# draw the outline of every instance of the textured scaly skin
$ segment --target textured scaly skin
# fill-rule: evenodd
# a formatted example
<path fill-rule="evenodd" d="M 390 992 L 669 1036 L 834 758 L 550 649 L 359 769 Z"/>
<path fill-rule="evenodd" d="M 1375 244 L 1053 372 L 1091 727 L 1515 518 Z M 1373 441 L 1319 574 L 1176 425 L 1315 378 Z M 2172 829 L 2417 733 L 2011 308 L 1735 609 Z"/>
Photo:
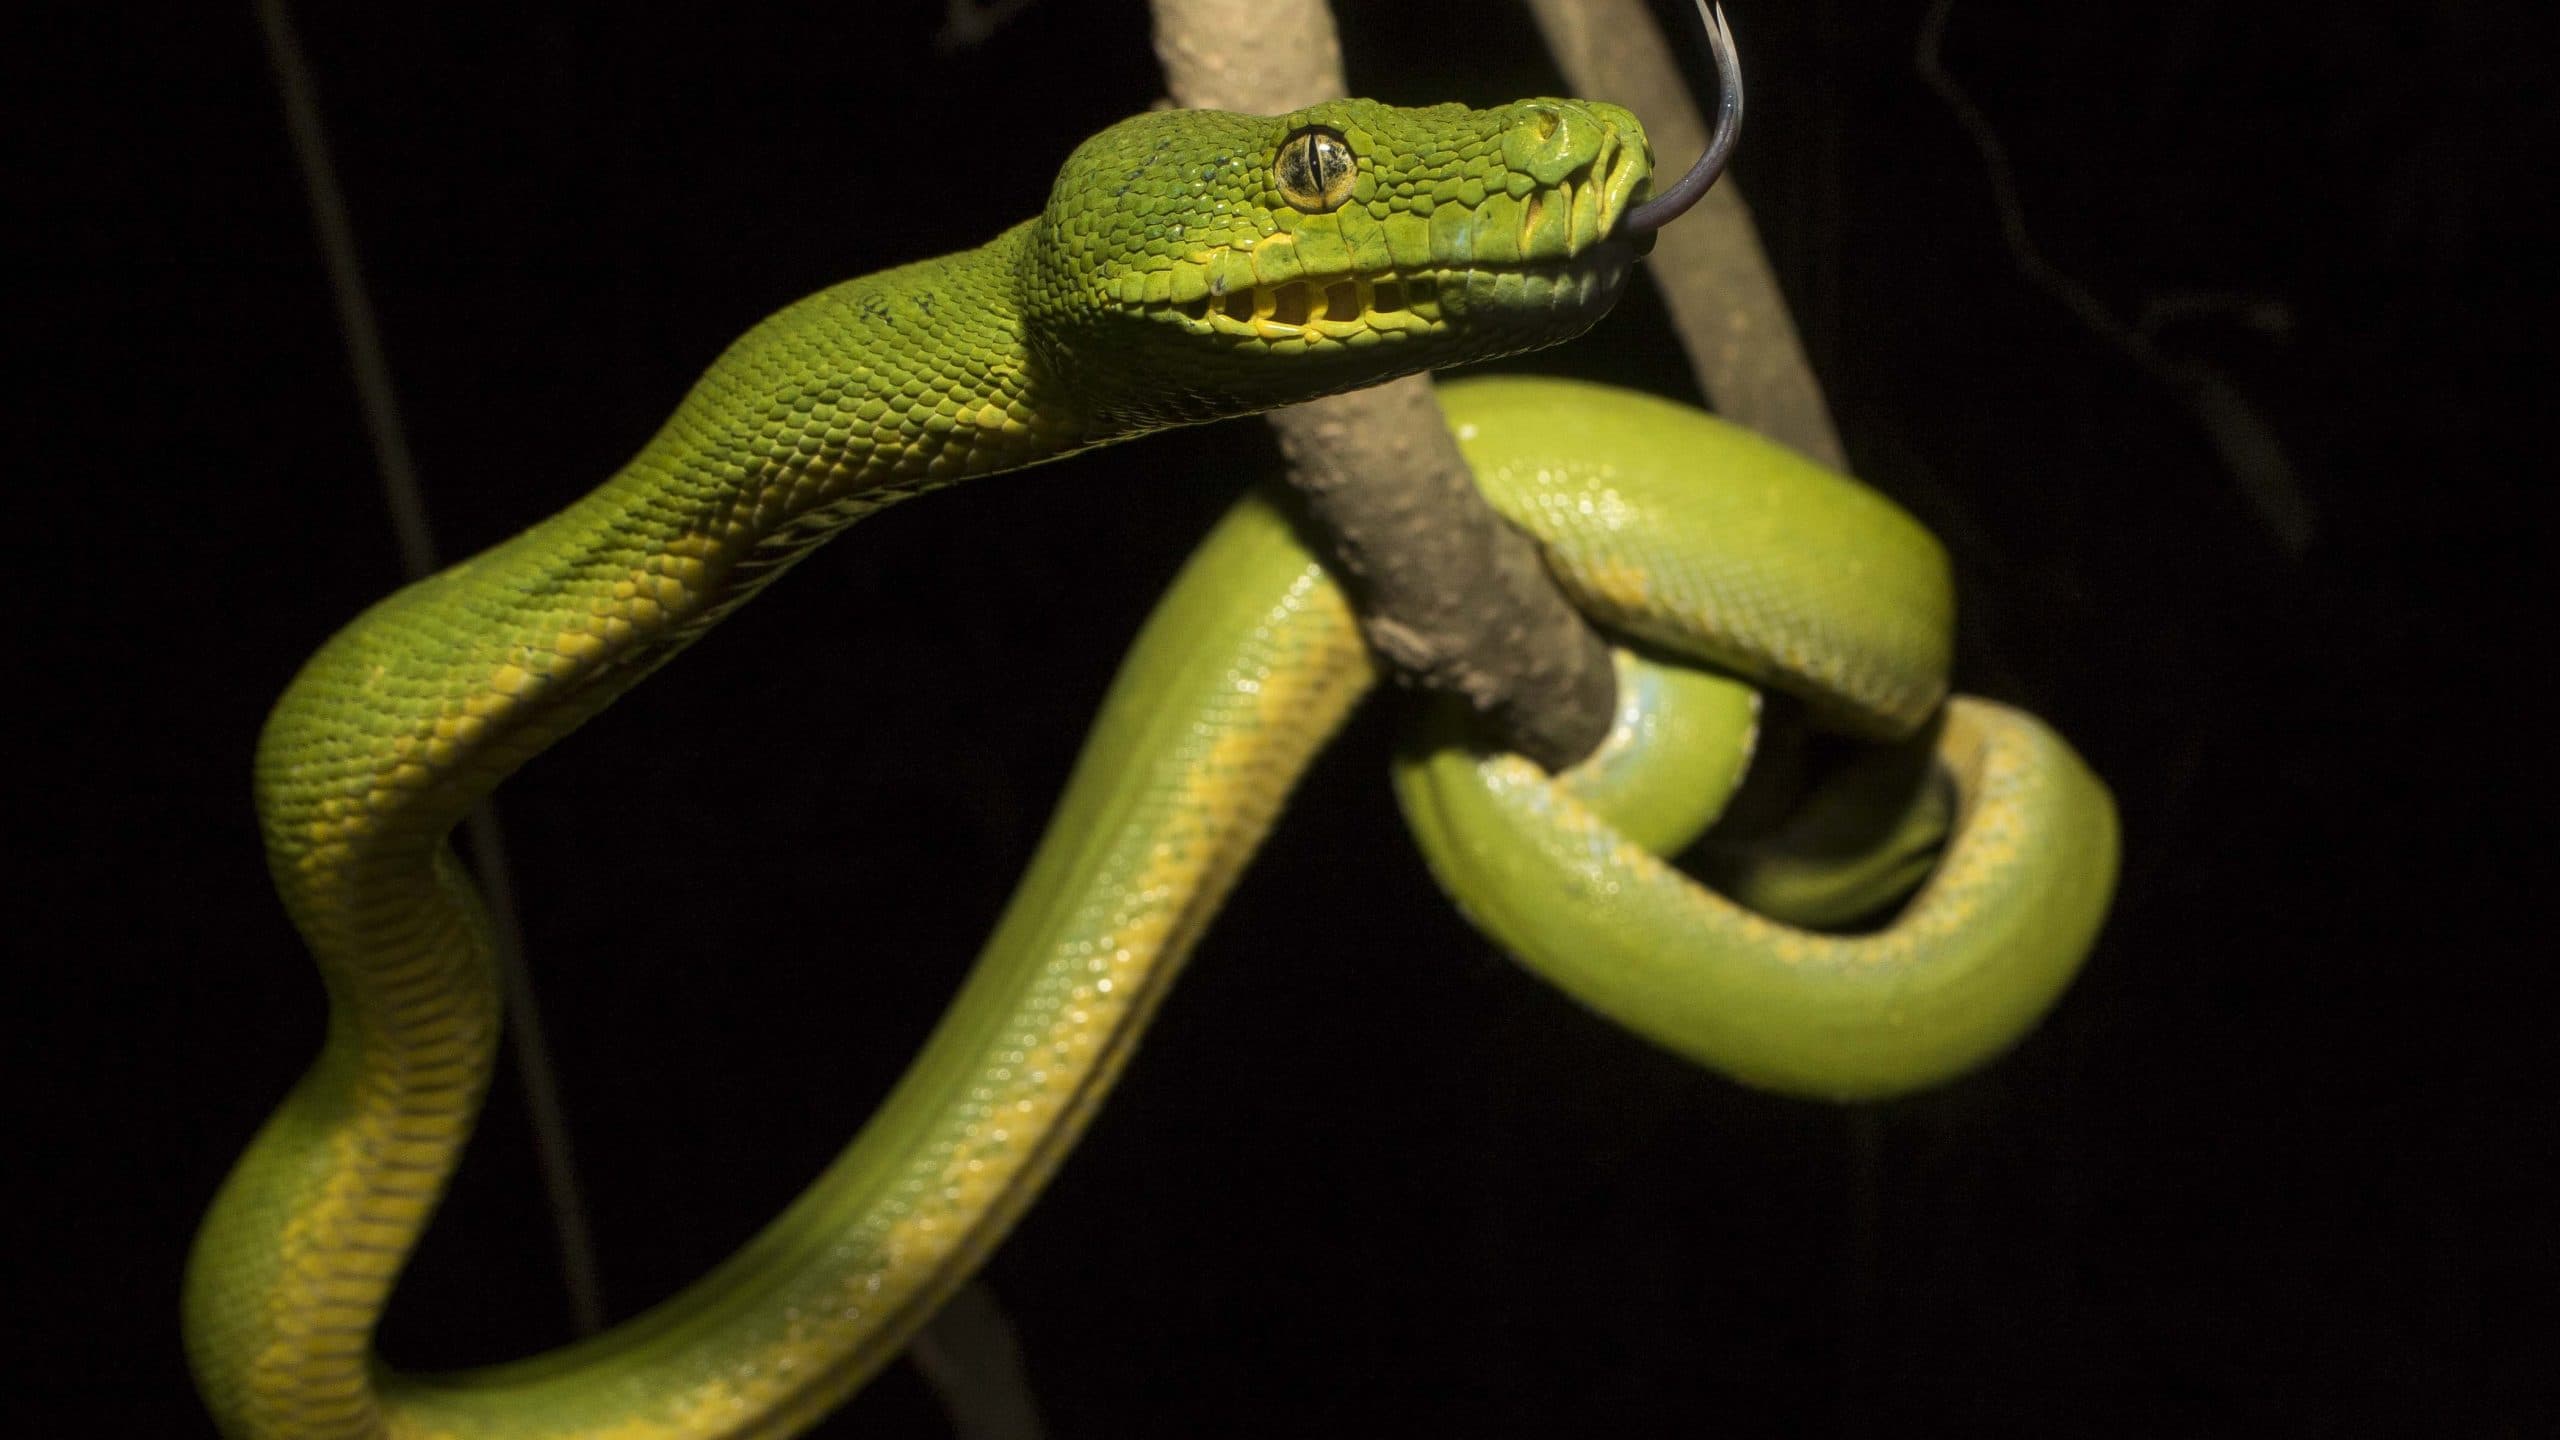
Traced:
<path fill-rule="evenodd" d="M 325 646 L 281 701 L 260 751 L 259 800 L 278 888 L 320 963 L 333 1000 L 325 1052 L 246 1154 L 207 1219 L 188 1278 L 189 1354 L 224 1430 L 251 1436 L 781 1436 L 809 1426 L 875 1370 L 1000 1238 L 1080 1131 L 1299 772 L 1375 677 L 1342 596 L 1265 501 L 1249 498 L 1208 539 L 1131 650 L 1034 864 L 945 1020 L 882 1109 L 811 1190 L 736 1256 L 676 1299 L 604 1336 L 533 1360 L 455 1376 L 397 1376 L 368 1354 L 379 1307 L 454 1162 L 487 1077 L 498 1007 L 475 906 L 443 843 L 467 805 L 842 525 L 901 495 L 1142 432 L 1569 337 L 1607 308 L 1625 259 L 1594 247 L 1645 179 L 1641 132 L 1612 108 L 1536 101 L 1495 112 L 1401 111 L 1351 101 L 1275 121 L 1193 113 L 1140 117 L 1095 139 L 1063 170 L 1047 213 L 980 250 L 847 283 L 782 312 L 733 346 L 626 472 L 536 530 L 383 603 Z M 1840 718 L 1876 731 L 1909 728 L 1944 689 L 1943 564 L 1917 527 L 1844 481 L 1745 456 L 1743 509 L 1673 507 L 1638 525 L 1610 465 L 1547 464 L 1527 445 L 1506 502 L 1593 611 L 1684 651 L 1811 694 Z M 1703 671 L 1629 669 L 1629 737 L 1567 780 L 1662 846 L 1702 826 L 1739 769 L 1753 707 L 1733 682 Z M 2048 976 L 2078 955 L 2010 954 L 2021 927 L 2063 941 L 2035 855 L 2085 861 L 2105 806 L 2026 813 L 1982 788 L 1966 819 L 2039 826 L 1963 928 L 1913 947 L 1911 968 Z M 1590 904 L 1590 875 L 1567 868 L 1510 898 L 1620 957 L 1636 1028 L 1717 1064 L 1730 1059 L 1644 1014 L 1646 987 L 1686 994 L 1636 908 Z M 1290 211 L 1267 181 L 1272 146 L 1307 121 L 1341 129 L 1364 165 L 1353 203 L 1330 217 Z M 1605 391 L 1452 387 L 1463 435 L 1512 410 L 1607 410 Z M 1631 418 L 1665 448 L 1696 450 L 1701 435 L 1656 412 Z M 1623 843 L 1570 819 L 1554 832 L 1568 857 Z M 1776 997 L 1764 1019 L 1821 1033 L 1824 1011 Z M 1794 520 L 1752 531 L 1739 523 L 1755 503 Z M 1830 584 L 1848 544 L 1867 575 Z"/>
<path fill-rule="evenodd" d="M 1275 119 L 1186 111 L 1138 116 L 1086 142 L 1062 169 L 1044 214 L 976 250 L 851 281 L 788 307 L 733 344 L 626 469 L 549 521 L 380 603 L 321 648 L 281 698 L 258 748 L 256 796 L 273 879 L 327 983 L 330 1024 L 321 1056 L 252 1143 L 214 1202 L 191 1258 L 185 1304 L 190 1360 L 211 1412 L 235 1436 L 684 1436 L 786 1434 L 813 1421 L 876 1369 L 997 1239 L 1080 1129 L 1180 957 L 1346 699 L 1340 679 L 1270 684 L 1242 711 L 1216 693 L 1182 702 L 1230 716 L 1229 737 L 1152 791 L 1125 792 L 1133 750 L 1103 799 L 1071 802 L 1061 824 L 1149 808 L 1135 864 L 1088 893 L 1038 867 L 1001 936 L 900 1088 L 825 1177 L 739 1255 L 653 1313 L 568 1351 L 464 1378 L 386 1376 L 369 1341 L 394 1279 L 457 1161 L 491 1071 L 500 1006 L 477 904 L 446 843 L 455 822 L 518 765 L 585 720 L 836 531 L 896 498 L 1165 427 L 1250 412 L 1393 376 L 1569 339 L 1607 310 L 1633 256 L 1605 237 L 1650 174 L 1640 126 L 1617 108 L 1564 101 L 1404 110 L 1350 100 Z M 1279 195 L 1271 165 L 1283 136 L 1308 123 L 1338 131 L 1360 162 L 1350 201 L 1329 213 L 1301 213 Z"/>
<path fill-rule="evenodd" d="M 1558 778 L 1517 756 L 1479 754 L 1449 715 L 1397 766 L 1399 800 L 1437 878 L 1471 920 L 1536 973 L 1629 1029 L 1749 1085 L 1842 1101 L 1907 1092 L 1957 1075 L 2001 1053 L 2049 1009 L 2092 945 L 2112 894 L 2119 844 L 2111 796 L 2065 741 L 2029 714 L 1966 696 L 1943 702 L 1954 618 L 1951 576 L 1936 541 L 1883 497 L 1751 433 L 1659 399 L 1585 385 L 1504 379 L 1458 382 L 1441 391 L 1479 486 L 1505 515 L 1537 537 L 1562 585 L 1591 616 L 1717 671 L 1672 669 L 1621 653 L 1623 721 L 1595 757 Z M 1665 862 L 1713 821 L 1740 768 L 1706 769 L 1706 759 L 1748 749 L 1757 713 L 1742 679 L 1797 694 L 1838 725 L 1874 736 L 1926 738 L 1955 804 L 1943 851 L 1888 926 L 1842 935 L 1787 924 L 1699 886 Z M 1910 868 L 1855 856 L 1848 865 L 1891 877 Z M 1887 835 L 1885 861 L 1911 838 Z"/>

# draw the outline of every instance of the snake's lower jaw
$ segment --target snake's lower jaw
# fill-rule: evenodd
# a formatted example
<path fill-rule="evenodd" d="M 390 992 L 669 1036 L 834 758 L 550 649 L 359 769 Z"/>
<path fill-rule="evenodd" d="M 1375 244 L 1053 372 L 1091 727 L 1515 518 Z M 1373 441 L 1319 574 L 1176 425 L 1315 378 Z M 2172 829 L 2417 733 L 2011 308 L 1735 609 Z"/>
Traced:
<path fill-rule="evenodd" d="M 1580 336 L 1614 307 L 1637 257 L 1637 247 L 1610 239 L 1596 242 L 1570 258 L 1551 262 L 1427 265 L 1410 270 L 1311 276 L 1220 292 L 1153 299 L 1116 311 L 1106 329 L 1120 332 L 1110 340 L 1088 339 L 1082 349 L 1109 344 L 1126 358 L 1122 372 L 1108 377 L 1069 372 L 1099 433 L 1106 435 L 1227 418 L 1379 383 L 1388 379 L 1543 349 Z"/>
<path fill-rule="evenodd" d="M 1596 245 L 1567 261 L 1525 264 L 1437 265 L 1356 275 L 1320 276 L 1147 305 L 1143 313 L 1150 325 L 1178 327 L 1199 347 L 1199 362 L 1218 369 L 1269 370 L 1306 379 L 1323 378 L 1327 389 L 1347 388 L 1414 371 L 1441 368 L 1542 348 L 1581 335 L 1613 307 L 1637 258 L 1635 248 L 1612 241 Z"/>
<path fill-rule="evenodd" d="M 1636 253 L 1630 246 L 1608 241 L 1569 261 L 1551 264 L 1423 267 L 1416 270 L 1311 278 L 1150 304 L 1147 318 L 1203 337 L 1224 340 L 1235 350 L 1297 360 L 1308 353 L 1425 342 L 1437 351 L 1426 363 L 1437 365 L 1553 343 L 1579 334 L 1607 312 L 1621 292 Z"/>
<path fill-rule="evenodd" d="M 1487 353 L 1505 353 L 1512 348 L 1533 348 L 1580 334 L 1613 306 L 1633 265 L 1633 251 L 1615 242 L 1603 242 L 1566 261 L 1548 265 L 1474 267 L 1458 272 L 1443 305 L 1444 317 L 1457 331 L 1454 340 L 1493 347 Z M 1515 347 L 1515 335 L 1528 343 Z"/>

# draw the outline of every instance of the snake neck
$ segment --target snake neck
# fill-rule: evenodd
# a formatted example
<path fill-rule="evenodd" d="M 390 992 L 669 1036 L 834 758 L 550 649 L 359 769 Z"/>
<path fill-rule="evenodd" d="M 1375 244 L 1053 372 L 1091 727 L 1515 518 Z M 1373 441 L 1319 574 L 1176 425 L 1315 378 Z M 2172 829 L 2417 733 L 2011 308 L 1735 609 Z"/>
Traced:
<path fill-rule="evenodd" d="M 1026 221 L 983 247 L 846 281 L 788 306 L 744 334 L 709 368 L 651 443 L 589 502 L 610 502 L 633 481 L 674 492 L 684 530 L 726 548 L 762 555 L 801 548 L 880 504 L 960 479 L 1024 467 L 1095 443 L 1092 428 L 1026 336 L 1017 278 L 1034 227 Z"/>
<path fill-rule="evenodd" d="M 431 844 L 512 769 L 604 706 L 843 527 L 897 500 L 977 475 L 1021 468 L 1098 443 L 1103 438 L 1026 340 L 1015 292 L 1016 259 L 1032 228 L 1023 224 L 981 248 L 848 281 L 796 302 L 749 330 L 708 368 L 660 430 L 616 476 L 545 522 L 384 600 L 326 644 L 295 679 L 261 742 L 259 788 L 270 851 L 289 902 L 309 878 L 334 829 L 352 828 L 388 857 L 394 836 Z M 306 714 L 357 716 L 317 747 Z"/>
<path fill-rule="evenodd" d="M 560 518 L 577 524 L 592 518 L 610 535 L 602 563 L 618 564 L 635 544 L 706 562 L 682 634 L 693 635 L 842 527 L 895 501 L 969 477 L 1017 469 L 1083 449 L 1103 439 L 1051 364 L 1028 342 L 1017 279 L 1034 227 L 1026 222 L 977 249 L 849 280 L 788 306 L 744 334 L 708 369 L 660 431 L 621 473 Z M 649 497 L 656 514 L 630 514 L 634 493 Z"/>

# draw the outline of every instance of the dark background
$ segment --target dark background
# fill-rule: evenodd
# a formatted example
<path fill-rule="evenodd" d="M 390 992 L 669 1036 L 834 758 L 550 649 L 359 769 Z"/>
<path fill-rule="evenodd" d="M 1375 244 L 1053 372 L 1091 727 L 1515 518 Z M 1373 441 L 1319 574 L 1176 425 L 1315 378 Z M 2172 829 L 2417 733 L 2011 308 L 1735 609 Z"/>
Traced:
<path fill-rule="evenodd" d="M 2549 549 L 2539 477 L 2491 439 L 2531 399 L 2520 367 L 2539 271 L 2499 251 L 2538 219 L 2550 64 L 2511 5 L 1959 4 L 1946 60 L 2006 142 L 2035 240 L 2117 317 L 2152 314 L 2171 384 L 2026 280 L 2003 239 L 1983 156 L 1911 64 L 1924 6 L 1738 3 L 1753 115 L 1738 165 L 1860 473 L 1921 515 L 1956 553 L 1966 614 L 1959 685 L 2035 709 L 2077 742 L 2123 803 L 2127 868 L 2103 945 L 2049 1024 L 1992 1071 L 1862 1116 L 1745 1093 L 1648 1049 L 1509 968 L 1431 890 L 1382 784 L 1395 704 L 1375 704 L 1323 761 L 1202 948 L 1090 1137 L 988 1269 L 1058 1435 L 1465 1432 L 2524 1435 L 2555 1425 L 2547 1006 L 2524 993 L 2552 946 L 2519 901 L 2550 861 L 2542 747 L 2509 742 L 2488 678 L 2541 670 L 2549 640 L 2512 622 Z M 317 1042 L 320 995 L 266 886 L 245 789 L 262 710 L 319 638 L 397 580 L 397 561 L 258 32 L 245 4 L 149 21 L 103 12 L 20 53 L 40 71 L 19 131 L 18 401 L 14 517 L 19 1116 L 11 1390 L 57 1434 L 197 1434 L 174 1331 L 174 1291 L 193 1215 Z M 1182 555 L 1271 449 L 1253 423 L 1177 434 L 938 496 L 868 523 L 505 791 L 508 836 L 616 1315 L 665 1295 L 749 1235 L 847 1138 L 924 1033 L 1022 865 L 1117 653 Z M 457 556 L 523 527 L 611 471 L 730 336 L 779 303 L 848 275 L 977 243 L 1034 209 L 1071 144 L 1158 93 L 1142 5 L 1043 0 L 972 50 L 937 52 L 938 5 L 304 9 L 302 21 L 442 549 Z M 525 1127 L 507 1079 L 382 1337 L 404 1366 L 484 1362 L 567 1338 Z M 1523 12 L 1341 3 L 1354 89 L 1393 101 L 1492 101 L 1557 89 Z M 1665 323 L 1641 288 L 1590 338 L 1526 363 L 1687 394 Z M 2312 516 L 2307 547 L 2284 544 L 2200 420 L 2200 392 L 2262 423 Z M 929 1393 L 900 1366 L 820 1433 L 940 1434 Z"/>

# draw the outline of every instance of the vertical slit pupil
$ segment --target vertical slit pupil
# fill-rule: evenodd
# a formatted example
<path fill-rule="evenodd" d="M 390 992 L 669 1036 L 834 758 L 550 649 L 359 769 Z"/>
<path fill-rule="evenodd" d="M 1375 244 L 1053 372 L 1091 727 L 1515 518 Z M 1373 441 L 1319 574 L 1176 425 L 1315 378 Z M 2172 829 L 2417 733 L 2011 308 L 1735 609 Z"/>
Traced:
<path fill-rule="evenodd" d="M 1288 138 L 1274 163 L 1274 175 L 1285 198 L 1296 208 L 1314 213 L 1329 211 L 1348 199 L 1356 166 L 1350 148 L 1338 134 L 1319 128 L 1309 128 Z"/>

